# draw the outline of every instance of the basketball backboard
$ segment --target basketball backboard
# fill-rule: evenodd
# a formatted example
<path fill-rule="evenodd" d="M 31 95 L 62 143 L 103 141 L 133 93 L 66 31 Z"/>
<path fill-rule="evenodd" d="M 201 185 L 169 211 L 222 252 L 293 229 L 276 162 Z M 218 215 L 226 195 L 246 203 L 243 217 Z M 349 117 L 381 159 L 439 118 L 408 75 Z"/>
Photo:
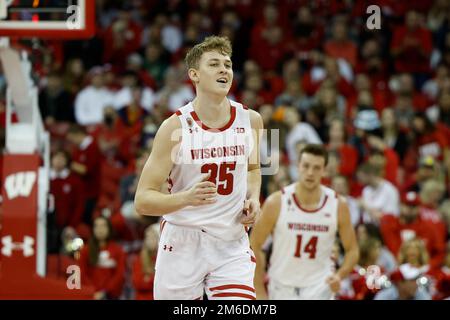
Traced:
<path fill-rule="evenodd" d="M 36 37 L 41 38 L 76 39 L 93 37 L 95 30 L 95 0 L 0 0 L 0 37 L 32 38 Z"/>

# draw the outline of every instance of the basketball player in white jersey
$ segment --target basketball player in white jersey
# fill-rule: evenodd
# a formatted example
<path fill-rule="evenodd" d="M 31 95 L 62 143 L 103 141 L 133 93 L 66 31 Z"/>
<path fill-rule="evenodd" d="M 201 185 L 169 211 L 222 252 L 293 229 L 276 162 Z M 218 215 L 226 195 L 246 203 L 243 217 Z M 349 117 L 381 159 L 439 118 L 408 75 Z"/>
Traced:
<path fill-rule="evenodd" d="M 325 173 L 328 157 L 327 152 L 323 146 L 310 144 L 305 146 L 301 151 L 299 157 L 299 181 L 284 188 L 268 197 L 263 206 L 261 217 L 257 220 L 251 234 L 251 243 L 256 256 L 257 264 L 255 276 L 255 287 L 258 299 L 315 300 L 326 300 L 334 298 L 334 294 L 339 291 L 341 279 L 345 278 L 352 270 L 358 260 L 359 252 L 347 205 L 344 199 L 339 196 L 331 189 L 321 185 L 321 179 Z M 339 270 L 334 270 L 334 263 L 331 258 L 337 231 L 345 250 L 345 258 Z M 270 234 L 272 234 L 272 250 L 268 270 L 269 285 L 267 294 L 264 283 L 264 278 L 266 263 L 266 256 L 261 248 Z"/>
<path fill-rule="evenodd" d="M 194 46 L 186 55 L 188 74 L 196 89 L 196 99 L 181 108 L 161 125 L 155 138 L 152 151 L 145 165 L 139 181 L 135 198 L 136 211 L 141 215 L 162 216 L 160 241 L 157 255 L 154 294 L 155 299 L 202 299 L 205 292 L 209 299 L 255 299 L 254 279 L 255 259 L 249 244 L 247 229 L 255 220 L 260 210 L 259 199 L 261 180 L 259 161 L 259 133 L 263 127 L 260 114 L 226 98 L 233 80 L 231 56 L 231 44 L 227 38 L 213 36 Z M 171 194 L 160 193 L 160 188 L 167 178 Z"/>

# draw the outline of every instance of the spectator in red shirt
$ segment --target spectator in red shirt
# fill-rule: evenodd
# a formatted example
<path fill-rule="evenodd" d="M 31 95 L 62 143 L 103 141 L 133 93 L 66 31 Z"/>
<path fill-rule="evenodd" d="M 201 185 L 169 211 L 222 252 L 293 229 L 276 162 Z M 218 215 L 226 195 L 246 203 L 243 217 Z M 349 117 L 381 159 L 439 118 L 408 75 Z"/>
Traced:
<path fill-rule="evenodd" d="M 421 26 L 420 16 L 419 12 L 412 10 L 406 13 L 405 21 L 405 25 L 397 27 L 394 30 L 391 46 L 391 53 L 395 59 L 395 68 L 397 72 L 421 73 L 425 73 L 429 72 L 429 59 L 433 48 L 431 32 Z"/>
<path fill-rule="evenodd" d="M 50 183 L 50 192 L 53 196 L 54 202 L 54 214 L 48 215 L 48 231 L 49 241 L 48 246 L 50 254 L 58 252 L 61 245 L 61 235 L 62 231 L 65 227 L 70 226 L 76 229 L 82 221 L 82 217 L 84 209 L 84 192 L 83 185 L 79 177 L 69 169 L 70 161 L 70 155 L 65 150 L 58 150 L 53 155 L 51 160 Z"/>
<path fill-rule="evenodd" d="M 82 249 L 79 262 L 84 281 L 93 285 L 96 291 L 93 298 L 97 300 L 112 299 L 118 299 L 121 295 L 124 282 L 125 268 L 125 254 L 123 250 L 117 243 L 112 240 L 113 236 L 113 231 L 111 223 L 107 218 L 100 216 L 95 219 L 93 227 L 93 235 L 86 246 Z"/>
<path fill-rule="evenodd" d="M 291 46 L 288 48 L 301 60 L 306 61 L 310 59 L 309 55 L 310 51 L 319 47 L 323 38 L 324 33 L 324 29 L 322 25 L 318 23 L 309 6 L 303 5 L 298 9 L 296 17 L 293 23 L 293 40 Z"/>
<path fill-rule="evenodd" d="M 445 223 L 442 219 L 439 212 L 439 205 L 444 195 L 445 191 L 445 185 L 437 179 L 428 179 L 423 185 L 420 195 L 421 205 L 419 209 L 419 213 L 422 219 L 429 221 L 435 226 L 435 230 L 442 236 L 443 241 L 446 241 L 447 235 L 447 229 Z"/>
<path fill-rule="evenodd" d="M 67 140 L 75 146 L 72 156 L 71 170 L 77 174 L 81 178 L 86 198 L 85 208 L 83 215 L 83 221 L 91 226 L 92 222 L 91 217 L 96 204 L 100 189 L 100 170 L 102 158 L 102 155 L 96 141 L 92 136 L 88 135 L 85 129 L 78 125 L 74 124 L 70 128 L 67 135 Z"/>
<path fill-rule="evenodd" d="M 400 215 L 401 216 L 397 217 L 388 214 L 383 216 L 380 221 L 380 228 L 384 242 L 394 255 L 398 254 L 403 242 L 416 238 L 424 240 L 430 257 L 430 267 L 434 269 L 440 268 L 444 258 L 445 252 L 445 243 L 432 224 L 428 221 L 424 220 L 420 217 L 418 208 L 420 201 L 417 193 L 410 192 L 403 196 Z"/>
<path fill-rule="evenodd" d="M 266 4 L 263 9 L 263 20 L 254 26 L 251 32 L 251 46 L 249 46 L 249 56 L 261 65 L 262 69 L 269 71 L 274 70 L 277 66 L 278 61 L 282 58 L 285 52 L 284 43 L 289 36 L 285 34 L 290 28 L 283 28 L 282 20 L 278 9 L 275 4 Z"/>
<path fill-rule="evenodd" d="M 417 171 L 407 177 L 406 177 L 402 190 L 405 194 L 405 192 L 413 191 L 419 193 L 423 187 L 424 183 L 430 179 L 439 179 L 440 172 L 438 163 L 432 156 L 428 156 L 420 158 L 419 163 L 419 167 Z"/>
<path fill-rule="evenodd" d="M 348 29 L 345 21 L 340 20 L 336 20 L 333 26 L 332 31 L 332 38 L 324 43 L 324 50 L 327 55 L 332 57 L 336 59 L 341 58 L 346 60 L 353 68 L 356 66 L 357 62 L 358 49 L 354 42 L 348 38 Z"/>
<path fill-rule="evenodd" d="M 329 129 L 329 140 L 327 146 L 328 151 L 333 151 L 338 154 L 339 164 L 339 173 L 347 177 L 348 178 L 352 178 L 356 170 L 358 162 L 358 154 L 355 148 L 351 145 L 346 143 L 346 135 L 344 123 L 341 119 L 333 119 L 330 124 Z"/>
<path fill-rule="evenodd" d="M 125 68 L 126 62 L 126 58 L 132 53 L 139 49 L 141 42 L 142 27 L 131 19 L 131 12 L 126 9 L 120 9 L 117 20 L 112 23 L 105 32 L 103 38 L 104 49 L 103 52 L 103 61 L 110 63 L 116 67 L 119 72 Z"/>
<path fill-rule="evenodd" d="M 142 249 L 139 255 L 134 259 L 132 274 L 133 285 L 135 290 L 135 300 L 153 300 L 153 289 L 156 257 L 156 253 L 158 246 L 159 235 L 158 232 L 158 223 L 147 227 Z"/>
<path fill-rule="evenodd" d="M 405 169 L 410 172 L 416 168 L 417 158 L 421 157 L 430 156 L 437 160 L 442 161 L 450 157 L 449 138 L 446 133 L 434 126 L 423 112 L 417 112 L 414 116 L 412 124 L 412 132 L 411 137 L 414 142 L 409 149 L 404 162 Z"/>

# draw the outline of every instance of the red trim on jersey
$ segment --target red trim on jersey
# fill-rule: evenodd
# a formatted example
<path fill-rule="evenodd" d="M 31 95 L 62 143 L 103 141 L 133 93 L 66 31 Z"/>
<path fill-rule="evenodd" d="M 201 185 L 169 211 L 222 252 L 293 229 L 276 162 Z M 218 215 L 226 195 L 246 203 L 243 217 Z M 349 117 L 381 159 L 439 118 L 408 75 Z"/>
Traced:
<path fill-rule="evenodd" d="M 182 114 L 180 110 L 178 110 L 174 113 L 178 116 L 181 116 Z"/>
<path fill-rule="evenodd" d="M 245 298 L 251 300 L 255 300 L 257 299 L 253 296 L 246 294 L 234 292 L 231 292 L 227 293 L 218 293 L 213 295 L 212 297 L 238 297 Z"/>
<path fill-rule="evenodd" d="M 201 121 L 195 111 L 192 111 L 191 114 L 192 117 L 200 127 L 205 130 L 215 132 L 220 132 L 230 128 L 234 121 L 236 117 L 236 109 L 235 107 L 230 105 L 231 110 L 230 108 L 231 114 L 230 119 L 226 125 L 220 128 L 210 128 L 203 123 Z"/>
<path fill-rule="evenodd" d="M 307 213 L 315 213 L 322 209 L 325 205 L 328 199 L 328 195 L 326 195 L 324 200 L 322 204 L 319 208 L 311 210 L 303 208 L 297 198 L 295 193 L 293 193 L 293 195 L 294 201 L 299 209 Z"/>
<path fill-rule="evenodd" d="M 243 108 L 246 110 L 250 109 L 248 107 L 248 106 L 242 104 Z"/>
<path fill-rule="evenodd" d="M 250 257 L 251 261 L 251 262 L 256 263 L 256 258 L 253 256 Z"/>
<path fill-rule="evenodd" d="M 230 284 L 228 285 L 224 285 L 215 287 L 208 289 L 211 291 L 219 290 L 234 289 L 240 289 L 250 291 L 254 293 L 255 293 L 255 289 L 252 287 L 244 285 L 238 284 Z"/>

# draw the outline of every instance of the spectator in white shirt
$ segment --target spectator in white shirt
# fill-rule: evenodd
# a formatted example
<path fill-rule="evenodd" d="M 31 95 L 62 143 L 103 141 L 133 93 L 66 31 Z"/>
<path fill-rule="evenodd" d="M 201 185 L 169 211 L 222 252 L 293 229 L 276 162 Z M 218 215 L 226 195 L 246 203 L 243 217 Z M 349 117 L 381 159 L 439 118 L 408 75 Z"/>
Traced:
<path fill-rule="evenodd" d="M 128 105 L 133 102 L 132 88 L 138 87 L 142 87 L 141 97 L 139 103 L 145 110 L 149 112 L 153 109 L 155 101 L 155 96 L 154 92 L 151 88 L 147 87 L 143 87 L 136 73 L 132 71 L 128 71 L 123 74 L 122 79 L 122 88 L 115 93 L 113 105 L 116 110 Z"/>
<path fill-rule="evenodd" d="M 114 95 L 104 85 L 104 71 L 102 67 L 95 67 L 89 72 L 89 76 L 91 79 L 91 84 L 79 92 L 75 100 L 75 117 L 78 124 L 83 125 L 94 125 L 103 122 L 103 112 L 104 108 L 113 104 Z"/>
<path fill-rule="evenodd" d="M 286 147 L 289 160 L 290 164 L 290 170 L 289 168 L 290 175 L 293 180 L 298 180 L 298 167 L 297 169 L 299 143 L 310 144 L 322 144 L 322 141 L 319 136 L 315 129 L 310 124 L 305 122 L 301 122 L 300 116 L 297 110 L 293 107 L 286 107 L 284 113 L 284 121 L 290 130 L 286 136 Z"/>
<path fill-rule="evenodd" d="M 362 192 L 362 196 L 359 201 L 360 208 L 363 210 L 363 222 L 367 223 L 371 222 L 377 224 L 379 223 L 379 219 L 385 214 L 390 214 L 398 216 L 400 211 L 399 193 L 397 188 L 391 183 L 383 178 L 382 177 L 382 166 L 367 162 L 360 167 L 358 171 L 359 179 L 365 186 Z"/>
<path fill-rule="evenodd" d="M 168 67 L 165 77 L 165 85 L 161 90 L 157 92 L 156 97 L 157 104 L 162 99 L 168 96 L 168 107 L 171 112 L 175 112 L 190 101 L 194 99 L 195 95 L 192 89 L 189 85 L 183 83 L 184 76 L 182 72 L 176 67 Z"/>

